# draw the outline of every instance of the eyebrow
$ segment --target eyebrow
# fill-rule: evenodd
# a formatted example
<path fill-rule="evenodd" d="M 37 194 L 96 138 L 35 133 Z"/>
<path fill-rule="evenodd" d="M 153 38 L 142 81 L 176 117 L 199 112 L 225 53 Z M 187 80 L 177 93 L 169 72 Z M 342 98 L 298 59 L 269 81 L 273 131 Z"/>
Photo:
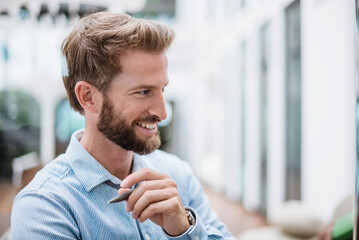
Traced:
<path fill-rule="evenodd" d="M 136 86 L 132 88 L 129 89 L 129 91 L 132 91 L 140 89 L 153 89 L 157 88 L 153 85 L 148 85 L 144 84 L 142 85 Z M 169 81 L 167 81 L 167 83 L 163 86 L 166 87 L 169 83 Z"/>

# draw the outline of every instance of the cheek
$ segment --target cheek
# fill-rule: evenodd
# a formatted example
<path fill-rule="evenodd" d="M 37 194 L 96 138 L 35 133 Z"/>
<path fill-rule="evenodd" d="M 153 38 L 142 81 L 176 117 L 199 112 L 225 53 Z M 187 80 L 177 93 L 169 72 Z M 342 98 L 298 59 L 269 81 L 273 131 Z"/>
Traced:
<path fill-rule="evenodd" d="M 133 104 L 132 105 L 125 109 L 124 108 L 123 114 L 127 120 L 131 122 L 131 123 L 137 120 L 148 116 L 146 104 Z"/>

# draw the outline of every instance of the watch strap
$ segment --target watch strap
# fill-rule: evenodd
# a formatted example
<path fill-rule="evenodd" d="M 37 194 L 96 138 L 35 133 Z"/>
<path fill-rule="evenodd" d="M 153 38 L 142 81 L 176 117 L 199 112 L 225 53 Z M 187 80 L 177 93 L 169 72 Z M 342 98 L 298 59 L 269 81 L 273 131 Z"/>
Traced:
<path fill-rule="evenodd" d="M 188 220 L 190 224 L 190 225 L 194 226 L 195 224 L 195 219 L 191 211 L 187 209 L 186 212 Z"/>

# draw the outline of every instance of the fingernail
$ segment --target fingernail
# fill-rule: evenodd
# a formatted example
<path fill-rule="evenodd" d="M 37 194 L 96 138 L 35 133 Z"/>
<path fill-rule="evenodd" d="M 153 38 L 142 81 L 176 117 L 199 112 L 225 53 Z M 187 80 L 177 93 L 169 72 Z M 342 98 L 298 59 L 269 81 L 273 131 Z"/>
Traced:
<path fill-rule="evenodd" d="M 130 209 L 128 205 L 127 205 L 126 204 L 126 208 L 125 208 L 127 212 L 131 212 L 129 211 Z"/>

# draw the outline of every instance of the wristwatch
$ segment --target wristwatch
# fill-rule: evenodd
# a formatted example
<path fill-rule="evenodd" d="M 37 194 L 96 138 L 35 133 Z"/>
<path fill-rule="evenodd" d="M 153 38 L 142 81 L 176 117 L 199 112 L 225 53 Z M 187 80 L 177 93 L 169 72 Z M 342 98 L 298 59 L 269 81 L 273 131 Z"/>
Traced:
<path fill-rule="evenodd" d="M 195 224 L 195 219 L 191 211 L 190 210 L 186 210 L 187 217 L 190 225 L 194 226 Z"/>

